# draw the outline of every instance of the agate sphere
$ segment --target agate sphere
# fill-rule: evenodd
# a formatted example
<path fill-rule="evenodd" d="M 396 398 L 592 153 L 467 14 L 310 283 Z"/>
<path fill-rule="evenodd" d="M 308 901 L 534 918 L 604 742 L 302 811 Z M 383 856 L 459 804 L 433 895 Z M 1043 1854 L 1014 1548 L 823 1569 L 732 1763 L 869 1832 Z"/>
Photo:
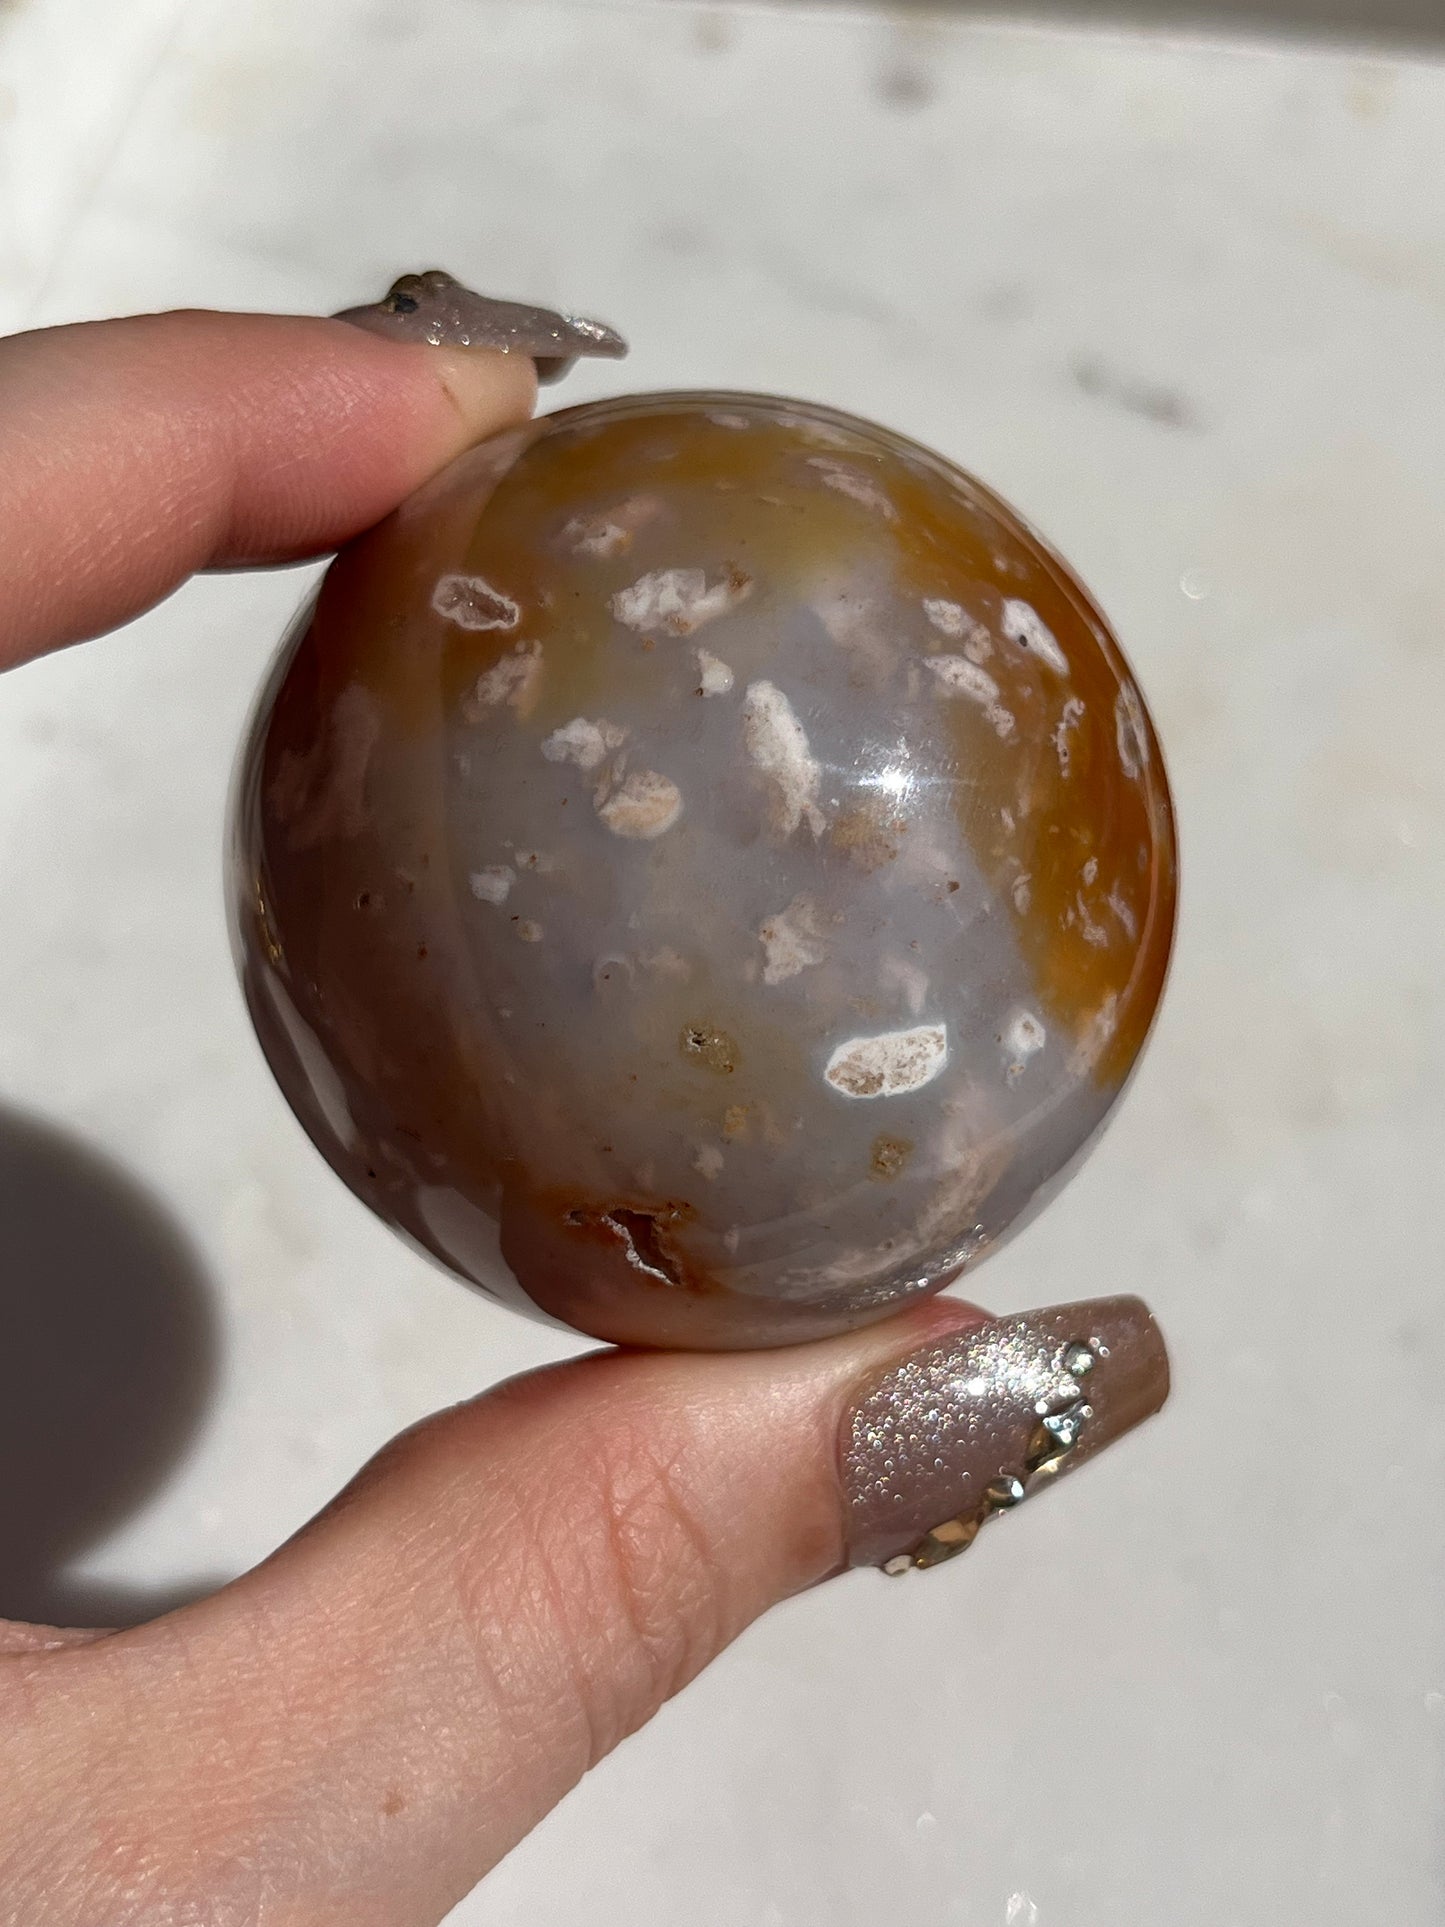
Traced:
<path fill-rule="evenodd" d="M 859 1326 L 953 1279 L 1048 1199 L 1100 1129 L 1140 1054 L 1164 985 L 1175 915 L 1176 835 L 1159 745 L 1136 683 L 1102 616 L 1069 570 L 1001 500 L 946 460 L 886 430 L 823 408 L 748 394 L 633 396 L 564 410 L 481 445 L 337 558 L 285 644 L 242 753 L 231 828 L 232 923 L 251 1017 L 284 1093 L 333 1169 L 389 1224 L 484 1291 L 617 1343 L 722 1348 L 783 1343 Z"/>

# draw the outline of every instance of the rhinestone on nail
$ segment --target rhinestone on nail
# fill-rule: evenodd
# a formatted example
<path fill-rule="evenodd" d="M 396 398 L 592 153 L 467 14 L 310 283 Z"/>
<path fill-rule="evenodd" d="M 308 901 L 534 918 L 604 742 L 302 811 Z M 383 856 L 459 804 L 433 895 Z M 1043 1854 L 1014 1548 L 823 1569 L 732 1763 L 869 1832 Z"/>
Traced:
<path fill-rule="evenodd" d="M 1027 1456 L 1026 1467 L 1029 1477 L 1048 1476 L 1056 1473 L 1076 1447 L 1085 1424 L 1093 1415 L 1093 1408 L 1082 1400 L 1059 1412 L 1043 1415 L 1032 1436 Z"/>
<path fill-rule="evenodd" d="M 985 1522 L 994 1515 L 1014 1508 L 1030 1495 L 1040 1481 L 1056 1476 L 1077 1448 L 1085 1428 L 1094 1415 L 1094 1407 L 1079 1395 L 1080 1385 L 1107 1351 L 1095 1341 L 1088 1344 L 1073 1342 L 1064 1348 L 1058 1365 L 1063 1379 L 1056 1392 L 1037 1400 L 1034 1408 L 1038 1419 L 1025 1454 L 1023 1478 L 1003 1473 L 986 1488 L 977 1516 L 950 1520 L 932 1529 L 911 1553 L 898 1555 L 884 1564 L 883 1571 L 895 1577 L 911 1569 L 927 1570 L 955 1558 L 973 1543 Z"/>
<path fill-rule="evenodd" d="M 1025 1487 L 1021 1480 L 1010 1475 L 1004 1475 L 991 1483 L 985 1493 L 985 1501 L 991 1510 L 1008 1510 L 1022 1502 L 1027 1495 Z"/>
<path fill-rule="evenodd" d="M 943 1523 L 928 1533 L 912 1557 L 912 1563 L 920 1569 L 927 1569 L 955 1558 L 970 1546 L 980 1530 L 982 1520 L 958 1518 Z"/>

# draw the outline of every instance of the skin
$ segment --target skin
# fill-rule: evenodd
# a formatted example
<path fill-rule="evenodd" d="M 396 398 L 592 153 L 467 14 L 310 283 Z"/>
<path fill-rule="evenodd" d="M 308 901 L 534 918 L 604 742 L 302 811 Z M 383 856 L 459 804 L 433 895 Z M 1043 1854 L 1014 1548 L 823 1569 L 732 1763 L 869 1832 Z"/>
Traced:
<path fill-rule="evenodd" d="M 245 1927 L 420 1927 L 442 1916 L 594 1764 L 769 1606 L 840 1571 L 845 1558 L 838 1430 L 858 1390 L 906 1352 L 979 1322 L 973 1308 L 937 1299 L 870 1333 L 775 1353 L 698 1356 L 603 1353 L 512 1382 L 424 1424 L 390 1444 L 326 1511 L 254 1571 L 208 1600 L 135 1630 L 112 1633 L 0 1624 L 0 1921 L 61 1927 Z M 154 605 L 196 570 L 270 565 L 324 552 L 375 521 L 465 446 L 529 415 L 536 393 L 527 359 L 395 342 L 334 320 L 186 313 L 30 333 L 0 345 L 0 667 L 98 635 Z"/>

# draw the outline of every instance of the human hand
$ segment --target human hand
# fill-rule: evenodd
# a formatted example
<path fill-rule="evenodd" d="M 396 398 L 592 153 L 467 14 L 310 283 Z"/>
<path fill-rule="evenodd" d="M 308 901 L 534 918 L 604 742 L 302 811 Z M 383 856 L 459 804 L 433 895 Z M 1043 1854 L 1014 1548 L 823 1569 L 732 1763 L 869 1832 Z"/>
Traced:
<path fill-rule="evenodd" d="M 0 1623 L 0 1919 L 27 1927 L 264 1922 L 267 1927 L 407 1927 L 436 1921 L 594 1764 L 768 1607 L 854 1565 L 935 1563 L 967 1544 L 982 1519 L 1091 1455 L 1158 1407 L 1168 1387 L 1162 1340 L 1137 1300 L 1109 1300 L 1002 1321 L 938 1298 L 869 1333 L 794 1350 L 717 1356 L 598 1354 L 517 1380 L 422 1425 L 387 1446 L 331 1507 L 260 1567 L 209 1599 L 130 1632 L 72 1632 Z M 468 444 L 527 417 L 536 395 L 525 358 L 404 343 L 333 320 L 184 313 L 41 332 L 0 342 L 0 667 L 97 634 L 145 610 L 198 569 L 274 564 L 324 552 L 367 526 Z"/>

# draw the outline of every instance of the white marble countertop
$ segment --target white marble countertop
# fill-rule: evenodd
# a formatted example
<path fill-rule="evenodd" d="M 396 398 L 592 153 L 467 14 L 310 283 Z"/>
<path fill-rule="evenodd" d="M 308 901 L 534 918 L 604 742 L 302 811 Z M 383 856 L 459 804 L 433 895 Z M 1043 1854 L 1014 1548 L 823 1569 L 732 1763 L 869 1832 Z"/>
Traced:
<path fill-rule="evenodd" d="M 977 1276 L 975 1293 L 1000 1308 L 1118 1290 L 1147 1294 L 1173 1340 L 1178 1392 L 1156 1428 L 944 1575 L 897 1590 L 861 1574 L 776 1614 L 594 1777 L 455 1914 L 456 1922 L 724 1927 L 1423 1927 L 1445 1908 L 1445 1394 L 1445 991 L 1445 68 L 1422 62 L 809 9 L 402 0 L 32 0 L 0 17 L 0 318 L 9 325 L 182 303 L 329 310 L 433 259 L 491 289 L 593 309 L 632 335 L 634 360 L 574 378 L 568 400 L 629 386 L 732 385 L 804 394 L 878 417 L 975 467 L 1049 532 L 1110 609 L 1157 711 L 1182 810 L 1186 882 L 1178 962 L 1158 1040 L 1113 1132 L 1045 1219 Z M 218 862 L 228 767 L 250 697 L 302 581 L 292 575 L 203 581 L 107 643 L 22 671 L 0 688 L 0 1176 L 0 1304 L 34 1276 L 64 1312 L 6 1429 L 39 1496 L 6 1580 L 33 1608 L 141 1610 L 243 1568 L 315 1510 L 384 1437 L 428 1410 L 570 1346 L 450 1285 L 375 1226 L 318 1163 L 267 1077 L 232 984 Z M 113 1408 L 94 1406 L 81 1332 L 151 1331 Z M 42 1430 L 59 1421 L 80 1441 L 77 1462 L 56 1473 Z"/>

